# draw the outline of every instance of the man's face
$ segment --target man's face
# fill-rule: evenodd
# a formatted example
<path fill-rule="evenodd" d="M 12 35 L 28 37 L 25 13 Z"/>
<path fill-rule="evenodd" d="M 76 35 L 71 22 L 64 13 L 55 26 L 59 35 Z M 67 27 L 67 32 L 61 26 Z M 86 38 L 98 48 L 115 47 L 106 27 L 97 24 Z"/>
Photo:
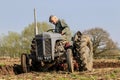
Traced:
<path fill-rule="evenodd" d="M 53 23 L 55 25 L 57 23 L 58 19 L 57 17 L 53 16 L 51 19 L 51 23 Z"/>

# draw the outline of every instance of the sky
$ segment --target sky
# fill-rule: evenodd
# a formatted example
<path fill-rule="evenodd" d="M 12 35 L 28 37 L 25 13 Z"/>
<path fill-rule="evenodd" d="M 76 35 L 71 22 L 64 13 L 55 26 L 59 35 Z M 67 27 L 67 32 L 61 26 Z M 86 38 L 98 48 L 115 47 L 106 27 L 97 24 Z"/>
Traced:
<path fill-rule="evenodd" d="M 85 29 L 86 30 L 97 27 L 102 28 L 107 31 L 110 35 L 110 39 L 111 38 L 120 45 L 120 37 L 118 36 L 120 33 L 120 0 L 0 0 L 0 35 L 7 34 L 9 30 L 10 31 L 21 33 L 20 32 L 25 29 L 24 28 L 33 22 L 34 22 L 34 16 L 33 9 L 36 8 L 37 17 L 37 21 L 40 22 L 50 22 L 48 21 L 50 14 L 55 15 L 59 17 L 60 19 L 64 19 L 70 27 L 70 29 L 74 32 L 78 31 L 79 29 L 82 33 Z"/>

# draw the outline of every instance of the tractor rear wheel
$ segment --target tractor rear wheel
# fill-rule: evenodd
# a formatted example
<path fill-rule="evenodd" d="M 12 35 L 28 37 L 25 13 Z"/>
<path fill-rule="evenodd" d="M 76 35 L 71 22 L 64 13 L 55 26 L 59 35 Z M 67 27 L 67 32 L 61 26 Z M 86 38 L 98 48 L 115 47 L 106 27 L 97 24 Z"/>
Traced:
<path fill-rule="evenodd" d="M 27 54 L 22 53 L 24 54 L 21 55 L 21 64 L 23 72 L 26 73 L 30 71 L 29 58 L 28 60 Z"/>
<path fill-rule="evenodd" d="M 79 56 L 79 69 L 80 71 L 84 71 L 89 70 L 87 71 L 92 71 L 93 67 L 93 59 L 92 54 L 88 51 L 90 51 L 88 47 L 86 46 L 84 46 L 81 50 Z"/>
<path fill-rule="evenodd" d="M 71 49 L 67 49 L 67 54 L 66 52 L 67 56 L 67 60 L 68 68 L 69 72 L 74 72 L 73 60 L 72 51 Z"/>
<path fill-rule="evenodd" d="M 79 58 L 78 56 L 79 69 L 80 71 L 84 71 L 89 70 L 87 71 L 92 71 L 93 67 L 93 54 L 90 50 L 88 46 L 86 45 L 87 43 L 86 42 L 86 38 L 82 37 L 84 38 L 81 38 L 81 42 L 77 42 L 80 44 L 76 46 L 79 46 L 77 47 L 76 48 L 76 53 L 77 51 Z"/>
<path fill-rule="evenodd" d="M 87 71 L 92 71 L 93 67 L 93 52 L 91 48 L 92 48 L 92 44 L 90 43 L 92 43 L 89 37 L 89 36 L 82 34 L 79 30 L 75 35 L 73 39 L 73 44 L 74 42 L 73 47 L 74 47 L 73 50 L 75 54 L 76 59 L 79 66 L 79 71 L 84 71 L 89 70 Z"/>

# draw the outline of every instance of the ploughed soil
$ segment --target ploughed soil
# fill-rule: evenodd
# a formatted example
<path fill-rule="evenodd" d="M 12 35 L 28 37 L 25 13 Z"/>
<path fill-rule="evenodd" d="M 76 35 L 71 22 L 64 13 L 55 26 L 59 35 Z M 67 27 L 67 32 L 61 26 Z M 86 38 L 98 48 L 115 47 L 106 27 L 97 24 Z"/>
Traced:
<path fill-rule="evenodd" d="M 20 59 L 18 58 L 13 58 L 15 59 L 11 58 L 0 58 L 0 75 L 3 74 L 3 75 L 10 74 L 18 74 L 22 73 L 21 65 L 20 64 Z M 94 60 L 93 64 L 93 68 L 95 69 L 106 68 L 120 68 L 120 60 L 110 59 L 100 59 L 98 60 Z"/>
<path fill-rule="evenodd" d="M 12 58 L 0 58 L 0 80 L 19 80 L 17 79 L 22 80 L 120 80 L 120 60 L 110 59 L 102 59 L 94 60 L 93 65 L 94 63 L 93 68 L 94 68 L 93 71 L 89 72 L 90 71 L 84 71 L 82 72 L 76 71 L 72 73 L 70 73 L 67 71 L 62 70 L 56 71 L 58 70 L 44 71 L 35 71 L 33 70 L 28 73 L 23 73 L 20 63 L 20 59 L 18 58 L 10 59 Z"/>
<path fill-rule="evenodd" d="M 120 60 L 112 59 L 97 59 L 99 60 L 94 60 L 93 65 L 93 66 L 95 69 L 100 68 L 119 68 L 120 66 Z"/>

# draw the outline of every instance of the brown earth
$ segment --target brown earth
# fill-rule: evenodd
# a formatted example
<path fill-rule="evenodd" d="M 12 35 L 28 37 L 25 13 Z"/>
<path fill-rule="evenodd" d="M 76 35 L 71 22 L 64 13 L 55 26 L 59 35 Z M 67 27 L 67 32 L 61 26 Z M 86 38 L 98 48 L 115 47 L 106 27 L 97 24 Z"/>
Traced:
<path fill-rule="evenodd" d="M 22 73 L 22 70 L 20 64 L 20 59 L 18 58 L 13 59 L 9 58 L 0 58 L 0 80 L 18 80 L 16 79 L 25 80 L 120 80 L 120 60 L 110 59 L 102 59 L 94 60 L 94 66 L 93 64 L 94 70 L 92 72 L 88 72 L 84 71 L 84 72 L 75 71 L 74 73 L 70 73 L 66 71 L 60 71 L 62 70 L 57 71 L 55 70 L 51 71 L 43 72 L 32 71 L 28 73 Z"/>
<path fill-rule="evenodd" d="M 0 75 L 14 74 L 18 74 L 22 73 L 20 63 L 20 59 L 18 58 L 13 58 L 15 59 L 11 58 L 13 59 L 7 58 L 0 58 Z M 99 60 L 94 60 L 93 64 L 93 68 L 95 69 L 106 68 L 119 68 L 120 66 L 120 60 L 116 60 L 112 59 L 111 60 L 105 59 L 101 59 Z"/>
<path fill-rule="evenodd" d="M 95 64 L 93 66 L 95 69 L 100 68 L 116 68 L 120 67 L 120 60 L 112 59 L 100 59 L 98 60 L 94 60 L 93 64 Z"/>

